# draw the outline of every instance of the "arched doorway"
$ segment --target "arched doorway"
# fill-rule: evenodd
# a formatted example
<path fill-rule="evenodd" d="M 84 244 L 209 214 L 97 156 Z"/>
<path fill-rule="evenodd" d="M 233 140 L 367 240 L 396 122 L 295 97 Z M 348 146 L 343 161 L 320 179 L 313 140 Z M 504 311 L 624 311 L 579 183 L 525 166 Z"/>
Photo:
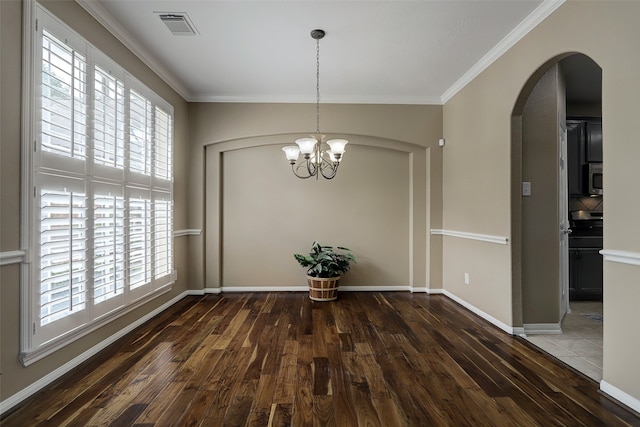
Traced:
<path fill-rule="evenodd" d="M 593 329 L 600 332 L 599 345 L 597 333 L 580 324 L 581 334 L 567 334 L 566 329 L 574 326 L 577 316 L 564 317 L 571 312 L 569 296 L 576 297 L 575 283 L 582 284 L 586 278 L 577 279 L 574 257 L 569 263 L 570 247 L 570 227 L 574 225 L 571 217 L 577 210 L 588 215 L 599 211 L 600 225 L 602 220 L 602 195 L 588 195 L 588 168 L 597 158 L 585 159 L 586 153 L 590 150 L 587 129 L 590 122 L 598 123 L 600 132 L 600 151 L 602 142 L 601 121 L 601 68 L 594 62 L 583 54 L 565 54 L 553 58 L 538 69 L 529 79 L 521 91 L 512 114 L 512 229 L 513 247 L 512 266 L 513 276 L 514 322 L 521 325 L 526 336 L 538 335 L 532 342 L 597 380 L 601 374 L 601 324 Z M 589 267 L 600 265 L 600 290 L 602 285 L 601 258 L 592 257 L 588 263 Z M 584 136 L 585 146 L 576 148 L 578 134 Z M 591 343 L 600 349 L 575 351 L 587 348 Z M 576 127 L 582 126 L 583 133 L 576 132 Z M 592 253 L 598 254 L 598 249 L 590 248 Z M 594 277 L 589 277 L 593 283 L 597 282 Z M 570 318 L 568 325 L 562 323 Z"/>

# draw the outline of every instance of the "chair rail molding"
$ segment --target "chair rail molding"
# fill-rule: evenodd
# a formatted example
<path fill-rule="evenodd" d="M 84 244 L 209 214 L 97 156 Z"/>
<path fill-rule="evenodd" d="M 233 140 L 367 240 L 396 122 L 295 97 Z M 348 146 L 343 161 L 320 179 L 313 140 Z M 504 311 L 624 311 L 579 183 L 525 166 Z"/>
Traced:
<path fill-rule="evenodd" d="M 0 252 L 0 266 L 12 264 L 16 264 L 24 262 L 26 259 L 26 251 L 20 250 L 14 250 L 10 251 Z"/>
<path fill-rule="evenodd" d="M 615 262 L 620 263 L 632 265 L 640 266 L 640 252 L 636 252 L 617 250 L 608 249 L 604 249 L 598 252 L 603 256 L 605 261 Z"/>
<path fill-rule="evenodd" d="M 431 235 L 440 235 L 461 238 L 470 240 L 474 240 L 498 244 L 507 245 L 509 241 L 508 237 L 489 235 L 474 233 L 453 230 L 443 229 L 431 229 Z"/>

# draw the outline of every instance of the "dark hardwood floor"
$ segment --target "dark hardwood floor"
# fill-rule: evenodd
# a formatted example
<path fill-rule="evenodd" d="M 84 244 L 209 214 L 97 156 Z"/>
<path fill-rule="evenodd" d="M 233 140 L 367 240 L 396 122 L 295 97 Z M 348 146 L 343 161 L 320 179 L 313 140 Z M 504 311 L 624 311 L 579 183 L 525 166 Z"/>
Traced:
<path fill-rule="evenodd" d="M 304 293 L 250 293 L 186 298 L 23 403 L 0 422 L 4 426 L 221 426 L 378 426 L 603 426 L 640 425 L 640 418 L 598 393 L 598 384 L 544 354 L 522 339 L 507 335 L 445 297 L 405 293 L 342 293 L 336 302 L 312 303 Z"/>

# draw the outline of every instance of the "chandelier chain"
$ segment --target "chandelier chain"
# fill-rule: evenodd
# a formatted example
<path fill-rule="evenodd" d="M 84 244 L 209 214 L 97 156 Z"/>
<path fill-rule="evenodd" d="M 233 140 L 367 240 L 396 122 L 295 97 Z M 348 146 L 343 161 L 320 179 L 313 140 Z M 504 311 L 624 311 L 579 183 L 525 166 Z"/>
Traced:
<path fill-rule="evenodd" d="M 319 43 L 320 39 L 316 39 L 316 99 L 316 133 L 320 135 L 320 85 L 319 81 L 320 77 L 320 50 Z"/>
<path fill-rule="evenodd" d="M 323 145 L 324 135 L 320 135 L 320 41 L 325 35 L 325 31 L 320 29 L 311 30 L 311 37 L 316 40 L 316 135 L 309 137 L 296 139 L 297 146 L 287 146 L 282 148 L 295 176 L 302 179 L 306 179 L 314 177 L 317 179 L 321 176 L 326 179 L 332 179 L 336 176 L 338 168 L 345 152 L 344 147 L 348 142 L 346 139 L 332 139 L 326 142 L 326 147 Z M 299 156 L 302 152 L 304 158 L 299 162 Z"/>

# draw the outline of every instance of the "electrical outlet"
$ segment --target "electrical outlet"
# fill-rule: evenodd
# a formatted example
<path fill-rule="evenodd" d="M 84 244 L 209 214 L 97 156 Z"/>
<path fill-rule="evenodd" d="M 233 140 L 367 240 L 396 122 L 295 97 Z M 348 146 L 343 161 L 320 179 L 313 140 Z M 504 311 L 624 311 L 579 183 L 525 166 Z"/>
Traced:
<path fill-rule="evenodd" d="M 471 284 L 470 283 L 469 273 L 466 273 L 465 271 L 464 276 L 464 283 L 467 285 Z"/>

